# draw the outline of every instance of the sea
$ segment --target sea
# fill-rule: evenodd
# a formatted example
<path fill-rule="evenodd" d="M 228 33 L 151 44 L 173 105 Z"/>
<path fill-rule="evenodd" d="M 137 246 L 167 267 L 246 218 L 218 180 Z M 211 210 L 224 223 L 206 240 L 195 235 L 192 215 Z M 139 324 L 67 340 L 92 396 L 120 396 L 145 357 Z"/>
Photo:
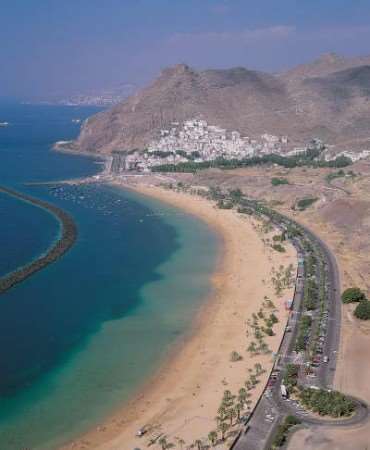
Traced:
<path fill-rule="evenodd" d="M 102 162 L 94 158 L 58 153 L 50 149 L 55 141 L 73 139 L 79 134 L 80 124 L 73 119 L 83 120 L 97 112 L 99 108 L 0 103 L 0 122 L 9 122 L 9 126 L 0 128 L 0 184 L 55 204 L 73 216 L 78 228 L 77 243 L 60 259 L 0 296 L 0 450 L 52 450 L 77 438 L 120 408 L 145 384 L 190 330 L 196 314 L 211 291 L 210 276 L 214 270 L 219 250 L 219 242 L 213 231 L 200 220 L 177 209 L 141 195 L 106 185 L 95 184 L 72 186 L 61 184 L 57 181 L 94 175 L 102 169 Z M 0 277 L 43 254 L 61 233 L 59 221 L 47 211 L 0 193 Z"/>

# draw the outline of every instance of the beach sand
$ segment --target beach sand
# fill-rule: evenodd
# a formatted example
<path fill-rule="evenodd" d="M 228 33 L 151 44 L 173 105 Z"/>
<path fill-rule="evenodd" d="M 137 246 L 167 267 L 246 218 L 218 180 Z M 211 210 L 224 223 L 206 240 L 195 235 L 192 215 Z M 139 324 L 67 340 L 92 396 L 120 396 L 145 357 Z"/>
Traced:
<path fill-rule="evenodd" d="M 188 445 L 198 438 L 206 438 L 210 430 L 216 429 L 215 418 L 224 390 L 228 389 L 236 394 L 248 377 L 248 369 L 260 362 L 267 371 L 251 394 L 254 404 L 262 392 L 273 363 L 272 355 L 249 356 L 246 350 L 253 337 L 246 335 L 246 321 L 260 309 L 265 294 L 276 304 L 278 321 L 274 328 L 276 335 L 265 339 L 272 351 L 278 350 L 288 315 L 283 302 L 292 297 L 294 288 L 287 288 L 280 298 L 276 297 L 271 281 L 271 268 L 293 264 L 296 268 L 296 251 L 290 244 L 286 244 L 287 253 L 278 253 L 262 242 L 267 236 L 256 230 L 256 221 L 248 216 L 242 216 L 234 211 L 216 209 L 211 202 L 201 198 L 156 187 L 139 185 L 134 188 L 143 194 L 154 197 L 195 215 L 212 227 L 222 237 L 222 249 L 217 270 L 212 279 L 212 293 L 194 322 L 193 330 L 186 339 L 170 356 L 167 361 L 135 397 L 101 425 L 63 448 L 72 449 L 131 450 L 135 448 L 146 449 L 150 432 L 141 438 L 134 436 L 140 428 L 149 424 L 155 427 L 156 432 L 163 433 L 173 442 L 177 436 L 183 438 Z M 242 361 L 230 362 L 230 353 L 235 350 L 243 356 Z M 149 448 L 160 448 L 157 443 Z M 228 448 L 222 445 L 216 448 Z"/>

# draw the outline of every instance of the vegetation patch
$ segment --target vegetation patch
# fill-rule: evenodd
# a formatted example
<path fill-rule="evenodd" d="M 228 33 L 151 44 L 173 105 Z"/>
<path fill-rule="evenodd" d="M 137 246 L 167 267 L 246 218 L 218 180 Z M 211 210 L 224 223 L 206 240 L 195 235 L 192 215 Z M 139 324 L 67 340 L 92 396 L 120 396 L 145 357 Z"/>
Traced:
<path fill-rule="evenodd" d="M 360 302 L 367 299 L 364 293 L 357 287 L 353 287 L 346 289 L 342 294 L 342 302 L 346 304 L 348 303 L 359 302 Z"/>
<path fill-rule="evenodd" d="M 347 172 L 346 172 L 341 169 L 338 171 L 330 173 L 325 177 L 327 182 L 329 183 L 333 180 L 339 178 L 348 177 L 355 178 L 356 176 L 356 174 L 351 170 Z"/>
<path fill-rule="evenodd" d="M 288 180 L 289 179 L 284 178 L 274 177 L 271 179 L 271 183 L 273 186 L 286 185 L 290 184 Z"/>
<path fill-rule="evenodd" d="M 328 416 L 336 418 L 341 417 L 349 417 L 355 410 L 355 403 L 350 399 L 338 391 L 328 391 L 321 389 L 304 388 L 299 391 L 298 396 L 300 401 L 305 408 L 323 416 Z"/>
<path fill-rule="evenodd" d="M 241 355 L 236 351 L 232 351 L 230 355 L 230 360 L 231 362 L 235 362 L 239 361 L 243 359 Z"/>
<path fill-rule="evenodd" d="M 299 369 L 299 365 L 298 365 L 291 363 L 287 364 L 283 380 L 284 385 L 288 388 L 292 388 L 296 386 L 298 382 Z"/>
<path fill-rule="evenodd" d="M 295 281 L 295 277 L 294 268 L 292 264 L 286 267 L 285 268 L 282 264 L 277 271 L 274 267 L 272 270 L 272 274 L 271 281 L 275 290 L 275 294 L 279 296 L 282 294 L 284 290 L 293 286 Z"/>
<path fill-rule="evenodd" d="M 238 207 L 237 212 L 241 214 L 252 215 L 253 215 L 253 210 L 250 208 L 242 207 Z"/>
<path fill-rule="evenodd" d="M 357 306 L 354 312 L 355 317 L 362 320 L 370 320 L 370 301 L 366 300 L 362 301 L 357 305 Z"/>
<path fill-rule="evenodd" d="M 311 316 L 307 315 L 303 315 L 300 321 L 298 330 L 298 334 L 296 342 L 295 349 L 298 352 L 303 351 L 306 349 L 311 329 L 312 321 L 312 320 Z"/>
<path fill-rule="evenodd" d="M 284 253 L 286 251 L 284 247 L 280 244 L 273 244 L 272 247 L 275 251 L 282 253 Z"/>
<path fill-rule="evenodd" d="M 354 303 L 358 303 L 354 311 L 354 316 L 362 320 L 370 320 L 370 302 L 367 298 L 365 294 L 360 288 L 356 287 L 352 287 L 347 289 L 343 292 L 341 297 L 344 304 Z"/>
<path fill-rule="evenodd" d="M 217 203 L 217 207 L 220 209 L 232 209 L 234 205 L 233 204 L 231 201 L 221 200 L 220 199 Z"/>
<path fill-rule="evenodd" d="M 197 162 L 192 161 L 175 164 L 166 164 L 155 166 L 150 169 L 154 172 L 177 172 L 194 173 L 200 170 L 212 168 L 218 168 L 228 170 L 243 167 L 256 166 L 270 164 L 275 164 L 287 168 L 307 166 L 315 168 L 327 167 L 338 168 L 349 166 L 353 163 L 349 158 L 342 156 L 330 161 L 321 160 L 317 159 L 320 154 L 320 150 L 308 150 L 303 154 L 289 157 L 276 154 L 271 154 L 241 159 L 225 159 L 221 157 L 211 161 Z"/>
<path fill-rule="evenodd" d="M 308 208 L 315 203 L 318 199 L 319 198 L 313 197 L 309 197 L 307 198 L 306 198 L 298 200 L 295 206 L 295 209 L 298 209 L 299 211 L 303 211 Z"/>
<path fill-rule="evenodd" d="M 283 446 L 286 442 L 289 431 L 292 427 L 300 424 L 301 422 L 298 418 L 292 415 L 288 415 L 285 419 L 282 424 L 281 423 L 278 427 L 271 446 L 271 450 L 279 448 Z"/>

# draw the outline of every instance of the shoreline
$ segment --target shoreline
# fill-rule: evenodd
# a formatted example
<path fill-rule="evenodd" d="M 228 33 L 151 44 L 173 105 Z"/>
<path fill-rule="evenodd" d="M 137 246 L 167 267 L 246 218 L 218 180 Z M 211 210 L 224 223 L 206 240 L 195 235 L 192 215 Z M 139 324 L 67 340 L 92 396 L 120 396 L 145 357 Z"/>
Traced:
<path fill-rule="evenodd" d="M 104 165 L 104 169 L 100 171 L 95 175 L 101 175 L 109 171 L 110 167 L 107 166 L 112 163 L 113 157 L 110 155 L 95 153 L 88 153 L 88 152 L 62 146 L 67 143 L 74 142 L 72 141 L 57 141 L 51 147 L 52 151 L 59 153 L 64 154 L 75 156 L 80 156 L 96 160 L 100 160 L 101 161 L 96 163 Z"/>
<path fill-rule="evenodd" d="M 1 277 L 0 280 L 0 295 L 5 293 L 13 287 L 59 259 L 73 246 L 77 238 L 77 228 L 71 216 L 60 208 L 47 202 L 2 186 L 0 186 L 0 192 L 15 198 L 21 201 L 29 203 L 38 208 L 45 210 L 56 218 L 61 227 L 61 231 L 59 236 L 49 247 L 45 252 L 30 262 Z"/>
<path fill-rule="evenodd" d="M 267 369 L 272 366 L 271 356 L 244 357 L 243 361 L 232 363 L 228 358 L 232 349 L 244 354 L 245 324 L 246 316 L 240 312 L 243 307 L 250 313 L 258 311 L 258 305 L 252 294 L 262 302 L 263 292 L 273 296 L 271 287 L 264 287 L 262 281 L 256 281 L 256 276 L 268 276 L 273 261 L 277 267 L 282 260 L 295 264 L 297 255 L 292 247 L 284 256 L 267 250 L 249 220 L 239 217 L 236 212 L 218 210 L 207 200 L 158 188 L 114 183 L 119 186 L 159 200 L 183 210 L 203 221 L 214 230 L 221 239 L 219 253 L 215 271 L 211 276 L 211 291 L 196 315 L 190 328 L 164 357 L 158 369 L 136 393 L 101 425 L 62 449 L 96 448 L 107 450 L 127 447 L 128 441 L 131 447 L 144 446 L 148 438 L 136 438 L 135 434 L 138 429 L 149 423 L 156 429 L 173 438 L 177 433 L 187 440 L 203 436 L 216 427 L 212 422 L 217 412 L 217 406 L 224 390 L 242 387 L 246 371 L 260 360 Z M 279 302 L 278 311 L 279 321 L 275 335 L 269 342 L 273 351 L 279 347 L 287 317 L 283 307 L 283 302 Z M 253 403 L 258 401 L 267 378 L 267 373 L 253 393 Z M 242 297 L 245 286 L 251 296 L 248 303 Z M 255 254 L 258 260 L 256 274 L 251 264 Z M 205 373 L 209 373 L 208 386 L 203 386 Z M 238 238 L 247 244 L 247 248 L 240 248 Z M 249 262 L 249 267 L 244 266 L 243 262 Z M 246 229 L 238 230 L 242 224 Z M 264 273 L 259 275 L 258 268 Z M 291 291 L 283 296 L 290 296 Z M 227 380 L 227 387 L 222 383 Z"/>

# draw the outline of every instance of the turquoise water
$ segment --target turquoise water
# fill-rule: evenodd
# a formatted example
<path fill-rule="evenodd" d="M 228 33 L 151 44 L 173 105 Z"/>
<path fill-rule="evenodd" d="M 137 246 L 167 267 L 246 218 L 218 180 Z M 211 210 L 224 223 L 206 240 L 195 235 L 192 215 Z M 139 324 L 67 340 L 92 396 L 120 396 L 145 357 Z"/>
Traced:
<path fill-rule="evenodd" d="M 83 109 L 17 106 L 12 111 L 0 110 L 0 119 L 18 123 L 0 133 L 0 183 L 9 185 L 56 204 L 72 214 L 78 226 L 79 235 L 77 244 L 61 259 L 0 297 L 0 450 L 18 450 L 25 448 L 51 450 L 95 425 L 127 399 L 153 372 L 179 338 L 184 335 L 209 288 L 208 277 L 214 267 L 217 251 L 217 238 L 203 223 L 157 201 L 110 187 L 94 186 L 52 188 L 23 186 L 23 181 L 55 179 L 91 174 L 98 169 L 94 160 L 50 153 L 49 148 L 52 141 L 72 138 L 79 130 L 70 120 L 76 117 L 86 117 L 95 111 Z M 58 222 L 46 212 L 0 194 L 0 274 L 16 267 L 45 250 L 58 233 Z"/>

